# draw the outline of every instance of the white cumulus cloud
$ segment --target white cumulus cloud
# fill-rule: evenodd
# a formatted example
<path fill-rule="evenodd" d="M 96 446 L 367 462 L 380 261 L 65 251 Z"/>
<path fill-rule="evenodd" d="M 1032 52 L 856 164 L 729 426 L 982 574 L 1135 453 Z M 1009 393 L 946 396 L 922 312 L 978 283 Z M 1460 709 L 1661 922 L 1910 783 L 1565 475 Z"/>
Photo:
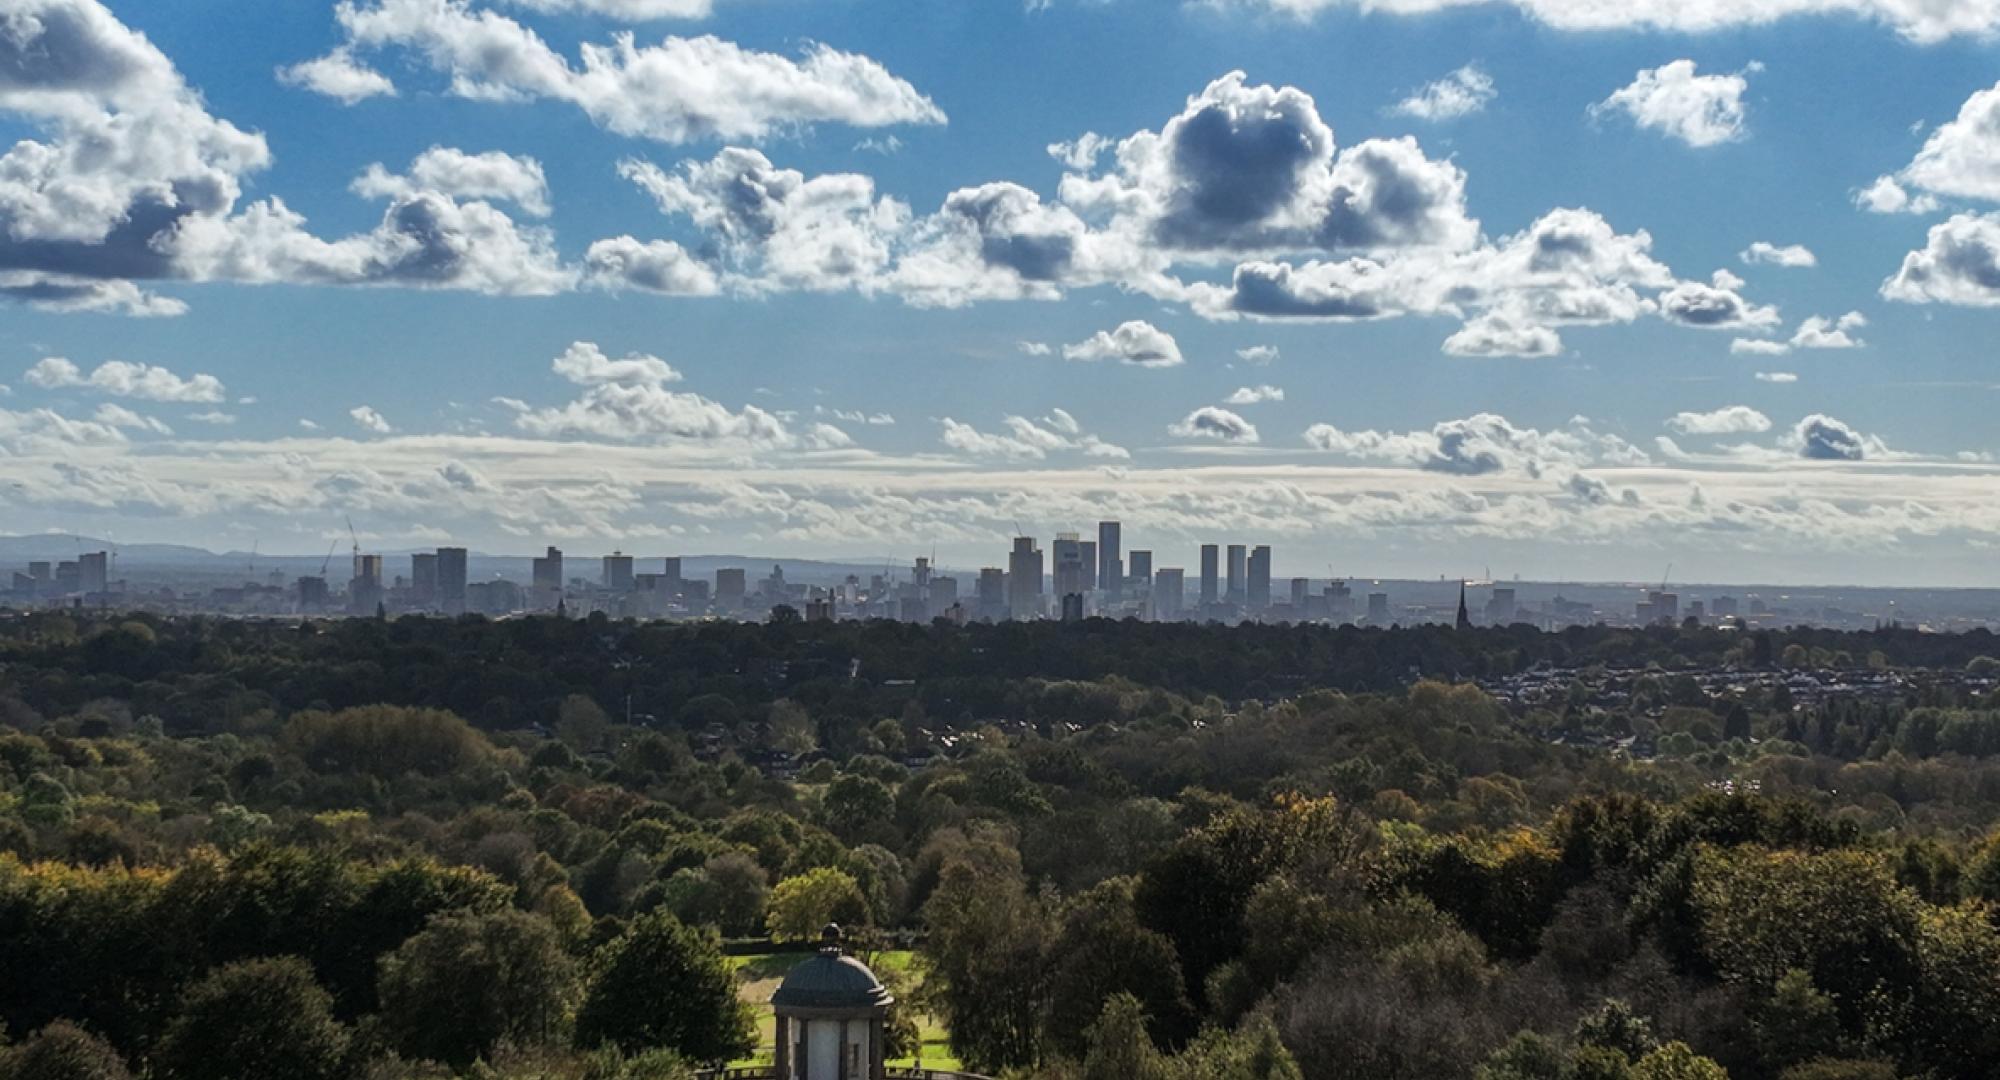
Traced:
<path fill-rule="evenodd" d="M 1698 75 L 1694 61 L 1682 58 L 1657 68 L 1639 71 L 1633 82 L 1591 108 L 1592 116 L 1621 112 L 1642 128 L 1658 131 L 1695 147 L 1708 147 L 1742 138 L 1745 130 L 1746 111 L 1742 99 L 1749 86 L 1744 74 Z"/>
<path fill-rule="evenodd" d="M 1170 367 L 1184 363 L 1183 355 L 1173 336 L 1143 320 L 1130 320 L 1111 331 L 1100 331 L 1084 341 L 1063 347 L 1062 354 L 1065 359 L 1075 361 L 1115 361 L 1126 364 L 1151 367 Z"/>
<path fill-rule="evenodd" d="M 1475 64 L 1468 64 L 1442 78 L 1424 86 L 1391 108 L 1392 113 L 1428 121 L 1450 120 L 1483 111 L 1497 96 L 1497 90 L 1491 77 Z"/>
<path fill-rule="evenodd" d="M 1227 443 L 1245 445 L 1258 443 L 1260 437 L 1257 428 L 1241 416 L 1229 410 L 1214 406 L 1204 406 L 1196 409 L 1180 420 L 1169 426 L 1169 434 L 1183 438 L 1212 439 Z"/>
<path fill-rule="evenodd" d="M 399 49 L 445 76 L 450 94 L 489 102 L 561 101 L 579 108 L 600 125 L 618 134 L 675 143 L 712 138 L 757 138 L 818 121 L 865 127 L 944 123 L 945 115 L 930 99 L 868 57 L 814 44 L 799 59 L 751 50 L 713 36 L 667 37 L 654 44 L 641 44 L 633 32 L 619 33 L 607 42 L 582 44 L 578 64 L 551 47 L 534 31 L 498 12 L 474 8 L 467 0 L 350 0 L 335 9 L 346 39 L 332 55 L 350 58 L 364 52 Z"/>
<path fill-rule="evenodd" d="M 1768 416 L 1748 406 L 1736 405 L 1705 412 L 1681 412 L 1670 418 L 1665 424 L 1670 430 L 1686 435 L 1719 435 L 1767 432 L 1772 428 L 1772 422 Z"/>
<path fill-rule="evenodd" d="M 161 402 L 190 403 L 218 403 L 226 400 L 226 388 L 216 377 L 204 373 L 183 378 L 165 367 L 114 360 L 103 363 L 86 376 L 74 362 L 58 357 L 50 357 L 40 361 L 25 372 L 24 378 L 29 384 L 48 389 L 78 387 L 92 389 L 109 395 Z"/>
<path fill-rule="evenodd" d="M 1765 264 L 1788 268 L 1810 268 L 1817 265 L 1817 258 L 1811 250 L 1803 245 L 1776 245 L 1766 241 L 1756 241 L 1740 254 L 1740 259 L 1747 264 Z"/>
<path fill-rule="evenodd" d="M 1226 398 L 1224 404 L 1243 406 L 1253 405 L 1268 402 L 1281 402 L 1285 400 L 1285 392 L 1283 388 L 1266 384 L 1240 387 Z"/>
<path fill-rule="evenodd" d="M 376 410 L 372 406 L 362 405 L 350 409 L 348 414 L 356 425 L 367 431 L 378 434 L 391 434 L 394 430 L 391 424 Z"/>

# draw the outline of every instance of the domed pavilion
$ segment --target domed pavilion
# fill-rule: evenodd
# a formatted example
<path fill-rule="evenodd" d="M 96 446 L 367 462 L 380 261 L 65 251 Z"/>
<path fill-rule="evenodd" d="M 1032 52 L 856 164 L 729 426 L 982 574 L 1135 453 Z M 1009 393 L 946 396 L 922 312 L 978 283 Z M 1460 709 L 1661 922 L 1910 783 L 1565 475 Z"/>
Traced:
<path fill-rule="evenodd" d="M 776 1075 L 779 1080 L 886 1080 L 884 1053 L 885 1024 L 893 997 L 867 966 L 844 951 L 841 928 L 830 923 L 823 931 L 819 952 L 792 969 L 771 999 L 776 1025 Z"/>

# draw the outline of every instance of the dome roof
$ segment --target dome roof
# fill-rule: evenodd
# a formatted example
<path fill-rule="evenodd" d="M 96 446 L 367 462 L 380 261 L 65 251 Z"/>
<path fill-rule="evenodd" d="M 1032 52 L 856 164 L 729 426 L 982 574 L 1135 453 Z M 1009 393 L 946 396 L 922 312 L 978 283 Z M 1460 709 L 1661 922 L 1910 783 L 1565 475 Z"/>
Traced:
<path fill-rule="evenodd" d="M 871 1009 L 889 1005 L 894 999 L 868 967 L 855 958 L 845 955 L 840 943 L 840 929 L 831 925 L 823 931 L 820 951 L 792 969 L 771 999 L 773 1006 L 781 1008 L 825 1009 Z"/>

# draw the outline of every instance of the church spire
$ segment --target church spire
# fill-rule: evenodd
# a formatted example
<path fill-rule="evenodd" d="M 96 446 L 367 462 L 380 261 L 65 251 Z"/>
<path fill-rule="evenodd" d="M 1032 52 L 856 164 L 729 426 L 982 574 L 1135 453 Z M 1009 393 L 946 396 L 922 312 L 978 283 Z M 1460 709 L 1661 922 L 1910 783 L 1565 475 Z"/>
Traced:
<path fill-rule="evenodd" d="M 1473 625 L 1470 618 L 1467 604 L 1466 583 L 1461 579 L 1460 594 L 1457 611 L 1456 628 L 1460 630 L 1470 630 Z"/>

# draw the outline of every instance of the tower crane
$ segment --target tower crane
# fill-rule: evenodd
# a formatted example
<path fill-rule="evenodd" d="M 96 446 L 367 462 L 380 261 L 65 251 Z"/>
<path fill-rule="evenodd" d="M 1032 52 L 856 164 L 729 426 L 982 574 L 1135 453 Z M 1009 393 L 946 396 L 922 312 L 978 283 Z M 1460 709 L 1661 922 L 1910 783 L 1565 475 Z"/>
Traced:
<path fill-rule="evenodd" d="M 320 573 L 321 578 L 324 579 L 329 571 L 331 558 L 337 547 L 337 538 L 330 543 L 328 552 L 323 561 Z"/>
<path fill-rule="evenodd" d="M 351 519 L 351 515 L 343 515 L 350 533 L 352 548 L 353 577 L 357 578 L 361 577 L 361 551 L 358 540 L 358 536 L 355 531 Z"/>

